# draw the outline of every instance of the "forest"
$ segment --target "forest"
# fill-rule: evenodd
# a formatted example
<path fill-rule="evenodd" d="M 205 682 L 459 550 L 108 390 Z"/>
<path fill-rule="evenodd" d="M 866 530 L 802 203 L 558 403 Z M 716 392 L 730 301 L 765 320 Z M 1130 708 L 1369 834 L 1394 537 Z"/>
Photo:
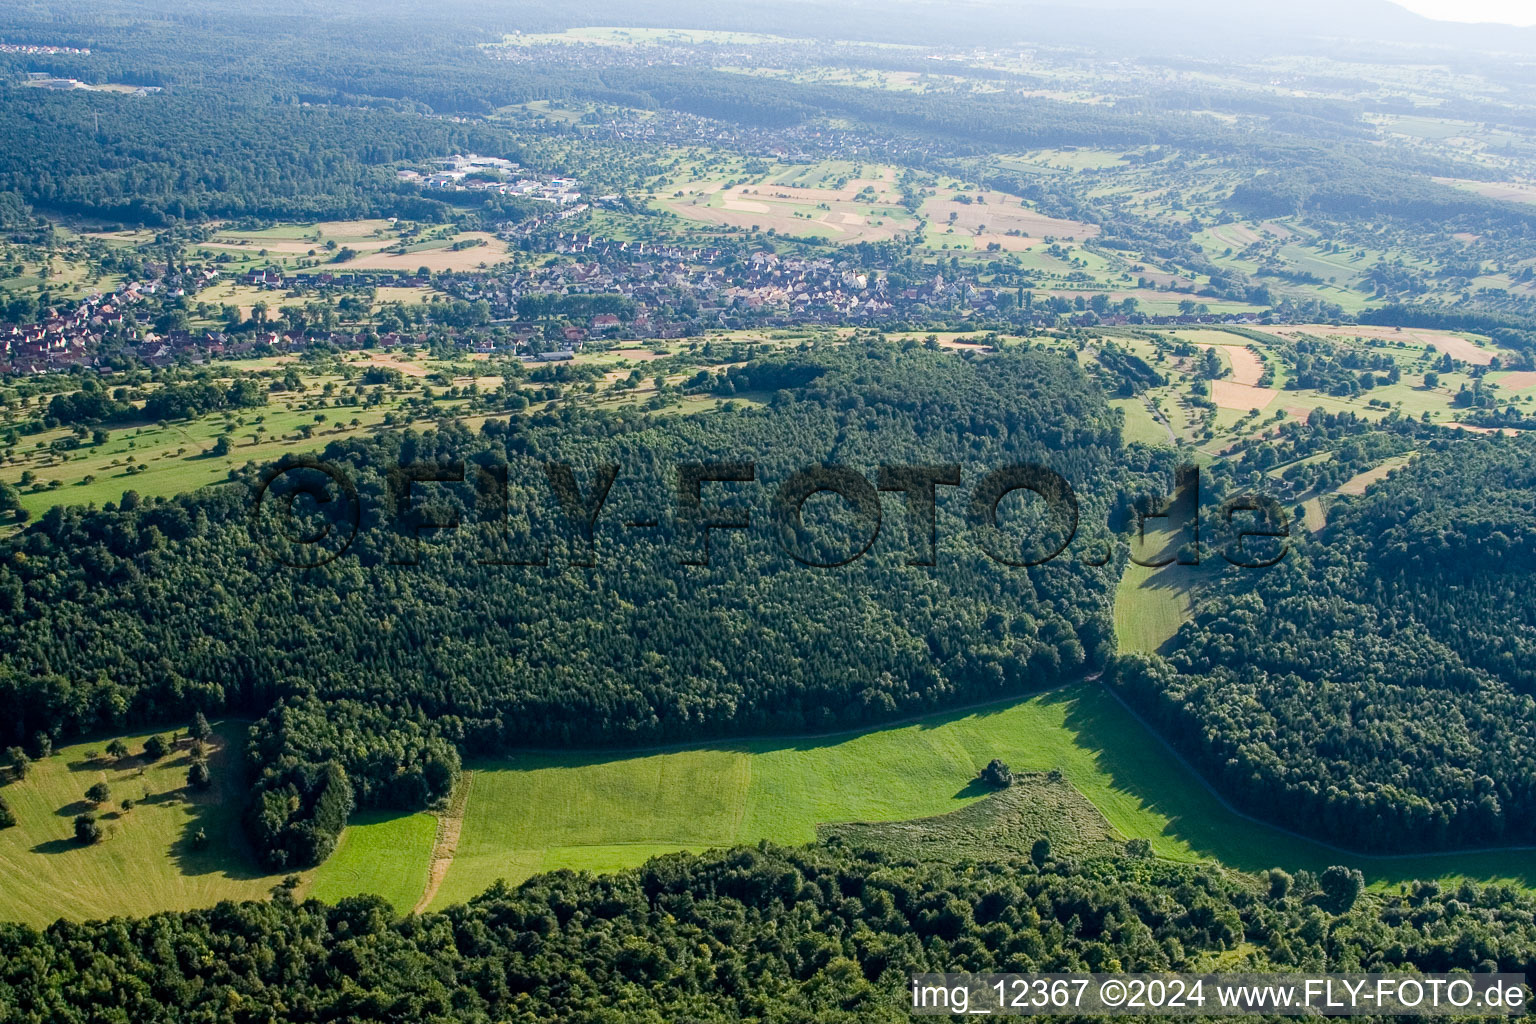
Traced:
<path fill-rule="evenodd" d="M 1290 827 L 1366 850 L 1463 848 L 1532 842 L 1536 805 L 1536 610 L 1527 582 L 1536 562 L 1536 531 L 1529 512 L 1536 507 L 1536 446 L 1527 436 L 1456 444 L 1427 455 L 1332 510 L 1325 534 L 1303 542 L 1272 572 L 1249 574 L 1209 598 L 1167 659 L 1130 656 L 1115 661 L 1105 676 L 1141 708 L 1241 807 Z"/>
<path fill-rule="evenodd" d="M 197 711 L 265 715 L 252 732 L 257 787 L 248 824 L 263 856 L 278 865 L 322 860 L 353 806 L 420 807 L 447 792 L 462 753 L 498 752 L 522 745 L 610 745 L 847 727 L 1037 688 L 1094 671 L 1113 651 L 1109 609 L 1118 572 L 1108 515 L 1132 491 L 1160 489 L 1167 456 L 1128 453 L 1100 391 L 1071 359 L 1026 349 L 976 364 L 919 346 L 877 342 L 776 356 L 730 372 L 741 387 L 775 387 L 770 405 L 690 420 L 568 410 L 493 418 L 478 435 L 453 427 L 332 442 L 322 460 L 343 467 L 359 492 L 356 537 L 342 557 L 310 569 L 312 553 L 267 543 L 293 524 L 251 520 L 264 476 L 250 469 L 245 486 L 97 511 L 56 508 L 9 544 L 0 572 L 0 626 L 12 640 L 0 658 L 0 703 L 15 710 L 0 726 L 0 746 L 43 742 Z M 1076 537 L 1068 554 L 1028 569 L 1002 564 L 1035 560 L 1069 527 L 1025 504 L 984 536 L 968 527 L 962 494 L 944 493 L 936 503 L 940 558 L 924 558 L 925 538 L 894 509 L 880 542 L 851 566 L 813 570 L 781 549 L 767 500 L 793 472 L 822 462 L 849 466 L 872 480 L 879 465 L 959 465 L 967 487 L 997 468 L 1037 462 L 1062 475 L 1077 494 Z M 703 506 L 751 506 L 755 529 L 698 531 L 683 512 L 662 516 L 655 535 L 610 524 L 651 520 L 677 506 L 676 466 L 693 461 L 753 461 L 759 496 L 737 484 L 703 484 Z M 825 497 L 805 504 L 806 551 L 846 551 L 862 527 Z M 601 466 L 618 474 L 595 532 L 580 511 Z M 553 459 L 572 466 L 570 502 L 556 502 L 539 464 Z M 307 501 L 291 490 L 258 508 Z"/>
<path fill-rule="evenodd" d="M 1319 875 L 1275 871 L 1260 878 L 1130 855 L 1079 862 L 1053 856 L 1047 842 L 1030 859 L 954 866 L 914 863 L 839 845 L 792 850 L 769 846 L 669 856 L 609 877 L 558 871 L 513 888 L 502 885 L 445 912 L 396 919 L 378 897 L 352 897 L 335 906 L 297 901 L 281 886 L 268 903 L 223 903 L 204 911 L 34 929 L 0 924 L 0 1015 L 19 1024 L 125 1019 L 141 1022 L 300 1020 L 455 1021 L 905 1021 L 909 974 L 932 971 L 1145 972 L 1194 969 L 1240 949 L 1249 969 L 1324 971 L 1530 971 L 1536 951 L 1536 901 L 1506 886 L 1418 884 L 1405 893 L 1361 898 L 1358 872 L 1336 866 Z"/>

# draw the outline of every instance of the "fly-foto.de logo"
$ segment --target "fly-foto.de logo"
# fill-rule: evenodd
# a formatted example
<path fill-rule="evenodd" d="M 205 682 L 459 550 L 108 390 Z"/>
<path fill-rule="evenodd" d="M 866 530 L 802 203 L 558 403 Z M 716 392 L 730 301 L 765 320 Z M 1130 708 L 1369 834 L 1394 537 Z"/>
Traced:
<path fill-rule="evenodd" d="M 545 462 L 527 479 L 513 481 L 510 467 L 440 460 L 387 467 L 380 487 L 361 489 L 346 468 L 337 463 L 297 456 L 265 470 L 254 489 L 250 517 L 251 536 L 282 566 L 317 569 L 349 553 L 365 528 L 383 528 L 403 542 L 386 561 L 395 565 L 419 565 L 423 537 L 476 525 L 495 545 L 475 560 L 486 565 L 550 566 L 549 543 L 540 533 L 555 530 L 572 541 L 569 566 L 595 567 L 599 527 L 639 532 L 664 531 L 671 537 L 672 561 L 679 566 L 710 566 L 711 538 L 724 531 L 766 530 L 787 557 L 801 566 L 832 570 L 863 558 L 894 514 L 905 524 L 906 566 L 935 567 L 941 546 L 939 506 L 956 493 L 963 523 L 978 548 L 999 565 L 1027 570 L 1066 556 L 1096 567 L 1111 561 L 1111 546 L 1102 536 L 1078 545 L 1082 513 L 1078 495 L 1066 477 L 1046 466 L 1026 462 L 968 474 L 955 464 L 879 465 L 872 475 L 846 466 L 817 463 L 766 481 L 753 461 L 684 461 L 674 467 L 663 514 L 604 514 L 626 482 L 619 464 L 600 463 L 580 468 L 560 461 Z M 1289 524 L 1283 509 L 1271 498 L 1245 495 L 1224 500 L 1216 511 L 1229 540 L 1219 555 L 1235 567 L 1264 568 L 1278 563 L 1288 550 Z M 1199 548 L 1199 471 L 1191 466 L 1178 471 L 1174 498 L 1137 507 L 1130 527 L 1134 536 L 1144 536 L 1150 520 L 1169 519 L 1172 504 L 1187 503 L 1190 513 L 1178 527 Z M 825 494 L 835 503 L 837 526 L 807 522 L 807 504 Z M 999 512 L 1010 498 L 1031 504 L 1026 537 Z M 1133 557 L 1139 564 L 1156 567 L 1183 556 Z M 553 512 L 553 522 L 533 510 L 541 504 Z"/>

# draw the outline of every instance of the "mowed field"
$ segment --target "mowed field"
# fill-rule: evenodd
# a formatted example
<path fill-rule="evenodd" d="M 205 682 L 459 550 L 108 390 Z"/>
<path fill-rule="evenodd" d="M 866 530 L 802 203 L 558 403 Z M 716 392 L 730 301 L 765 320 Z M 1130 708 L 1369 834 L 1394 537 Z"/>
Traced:
<path fill-rule="evenodd" d="M 242 724 L 218 724 L 209 759 L 215 785 L 205 793 L 186 787 L 189 756 L 183 748 L 151 764 L 136 755 L 115 763 L 101 756 L 107 740 L 69 745 L 34 763 L 25 779 L 7 781 L 0 792 L 19 820 L 15 827 L 0 830 L 0 918 L 42 926 L 62 916 L 76 920 L 208 906 L 223 899 L 263 899 L 279 879 L 256 868 L 238 820 L 245 803 L 244 772 L 238 755 L 245 738 Z M 82 794 L 96 782 L 108 783 L 112 799 L 97 812 L 107 835 L 97 844 L 86 848 L 74 840 L 74 817 L 89 808 Z M 124 737 L 132 754 L 138 755 L 149 732 Z M 209 839 L 206 848 L 194 849 L 191 837 L 201 828 Z M 118 803 L 126 797 L 136 801 L 133 809 L 123 812 Z"/>
<path fill-rule="evenodd" d="M 333 854 L 313 875 L 312 882 L 302 894 L 331 903 L 345 897 L 365 892 L 383 896 L 399 913 L 408 913 L 414 908 L 426 884 L 437 824 L 436 817 L 427 813 L 368 811 L 355 815 Z"/>
<path fill-rule="evenodd" d="M 929 718 L 915 724 L 844 737 L 801 741 L 752 741 L 619 757 L 543 752 L 478 766 L 457 852 L 430 907 L 436 909 L 471 898 L 499 879 L 516 882 L 540 872 L 564 868 L 605 872 L 639 864 L 660 853 L 769 840 L 786 843 L 811 842 L 819 824 L 853 821 L 893 821 L 940 814 L 967 806 L 986 795 L 971 779 L 990 758 L 1000 757 L 1018 772 L 1059 770 L 1121 836 L 1148 839 L 1157 855 L 1183 861 L 1212 859 L 1247 871 L 1279 866 L 1320 870 L 1334 863 L 1358 864 L 1376 887 L 1426 877 L 1498 879 L 1536 887 L 1536 853 L 1522 852 L 1382 858 L 1357 857 L 1246 818 L 1232 811 L 1104 687 L 1086 682 L 1013 704 Z"/>
<path fill-rule="evenodd" d="M 1127 562 L 1116 594 L 1114 616 L 1116 634 L 1121 650 L 1148 653 L 1161 653 L 1191 614 L 1198 584 L 1202 578 L 1202 567 L 1186 565 L 1144 565 L 1132 560 Z M 1158 563 L 1174 558 L 1182 540 L 1172 520 L 1157 521 L 1148 519 L 1144 537 L 1131 545 L 1132 558 L 1147 563 Z"/>

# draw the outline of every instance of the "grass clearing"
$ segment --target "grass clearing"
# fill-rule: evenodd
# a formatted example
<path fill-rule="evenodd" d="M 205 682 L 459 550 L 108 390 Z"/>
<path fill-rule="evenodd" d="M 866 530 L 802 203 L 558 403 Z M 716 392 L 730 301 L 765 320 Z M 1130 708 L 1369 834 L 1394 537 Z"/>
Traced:
<path fill-rule="evenodd" d="M 618 757 L 570 752 L 528 754 L 478 766 L 459 849 L 432 907 L 439 908 L 473 897 L 500 877 L 514 883 L 541 871 L 563 868 L 601 871 L 633 866 L 663 852 L 756 842 L 808 843 L 820 826 L 840 822 L 891 822 L 937 815 L 968 807 L 987 795 L 972 784 L 978 768 L 997 756 L 1018 772 L 1057 771 L 1097 808 L 1117 836 L 1148 839 L 1157 855 L 1181 861 L 1216 860 L 1242 870 L 1323 868 L 1336 863 L 1358 864 L 1377 888 L 1416 878 L 1500 880 L 1536 887 L 1536 853 L 1520 851 L 1369 858 L 1339 851 L 1234 813 L 1103 686 L 1084 683 L 1008 705 L 934 716 L 913 724 L 861 734 L 820 739 L 744 741 Z"/>
<path fill-rule="evenodd" d="M 1153 415 L 1143 398 L 1112 399 L 1109 402 L 1110 406 L 1122 410 L 1124 417 L 1124 425 L 1123 436 L 1127 442 L 1138 443 L 1156 447 L 1169 447 L 1171 443 L 1167 429 Z"/>
<path fill-rule="evenodd" d="M 1133 561 L 1127 561 L 1115 598 L 1114 621 L 1120 650 L 1153 653 L 1163 651 L 1191 614 L 1201 566 L 1172 564 L 1159 567 L 1145 566 Z M 1159 562 L 1174 558 L 1183 536 L 1168 521 L 1147 520 L 1143 542 L 1133 544 L 1132 555 L 1143 562 Z"/>
<path fill-rule="evenodd" d="M 306 895 L 332 904 L 345 897 L 362 893 L 382 895 L 400 914 L 413 910 L 427 883 L 429 866 L 438 822 L 432 814 L 368 811 L 353 815 L 334 853 L 315 873 Z"/>
<path fill-rule="evenodd" d="M 34 763 L 25 780 L 7 782 L 0 790 L 19 822 L 0 834 L 0 918 L 41 927 L 61 917 L 78 920 L 210 906 L 223 899 L 264 899 L 278 879 L 257 867 L 239 825 L 246 793 L 239 753 L 245 740 L 243 724 L 220 723 L 209 751 L 214 787 L 200 794 L 185 785 L 190 756 L 183 747 L 152 764 L 134 755 L 117 762 L 87 754 L 103 751 L 108 739 L 69 745 Z M 89 808 L 82 795 L 96 781 L 108 784 L 112 798 L 96 812 L 107 834 L 94 846 L 81 846 L 74 838 L 74 817 Z M 136 755 L 152 732 L 122 737 Z M 191 836 L 201 828 L 209 839 L 205 848 L 194 849 Z M 131 811 L 119 807 L 124 797 L 136 801 Z"/>

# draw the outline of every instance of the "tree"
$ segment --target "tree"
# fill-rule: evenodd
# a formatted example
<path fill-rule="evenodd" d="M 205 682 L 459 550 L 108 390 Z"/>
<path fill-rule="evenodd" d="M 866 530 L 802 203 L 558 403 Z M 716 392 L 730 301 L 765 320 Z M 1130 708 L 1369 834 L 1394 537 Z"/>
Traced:
<path fill-rule="evenodd" d="M 96 782 L 85 791 L 85 799 L 92 804 L 99 805 L 106 803 L 110 798 L 110 787 L 104 782 Z"/>
<path fill-rule="evenodd" d="M 1352 909 L 1362 890 L 1364 883 L 1361 870 L 1335 865 L 1326 869 L 1319 880 L 1325 908 L 1336 914 L 1345 913 Z"/>
<path fill-rule="evenodd" d="M 187 778 L 188 784 L 196 790 L 206 790 L 211 783 L 211 774 L 207 762 L 203 760 L 194 760 L 189 768 Z"/>
<path fill-rule="evenodd" d="M 1033 843 L 1030 852 L 1030 858 L 1036 867 L 1042 867 L 1049 861 L 1051 854 L 1051 844 L 1048 838 L 1042 837 Z"/>
<path fill-rule="evenodd" d="M 102 839 L 103 831 L 94 813 L 87 812 L 79 815 L 74 820 L 74 831 L 77 841 L 84 845 L 91 845 Z"/>
<path fill-rule="evenodd" d="M 19 746 L 13 746 L 8 749 L 7 756 L 12 765 L 13 772 L 17 779 L 24 779 L 27 775 L 31 761 L 23 748 Z"/>
<path fill-rule="evenodd" d="M 127 757 L 129 753 L 129 748 L 123 740 L 119 739 L 114 739 L 108 743 L 105 749 L 108 756 L 118 760 Z"/>
<path fill-rule="evenodd" d="M 145 741 L 143 752 L 145 757 L 151 761 L 158 760 L 166 755 L 170 750 L 170 743 L 162 736 L 157 734 L 150 737 Z"/>
<path fill-rule="evenodd" d="M 194 719 L 189 733 L 194 740 L 205 744 L 211 740 L 213 732 L 203 712 L 199 711 L 194 714 Z"/>
<path fill-rule="evenodd" d="M 8 828 L 16 825 L 16 819 L 13 812 L 2 797 L 0 797 L 0 829 Z"/>
<path fill-rule="evenodd" d="M 1274 900 L 1282 899 L 1288 894 L 1293 881 L 1292 876 L 1287 872 L 1279 868 L 1271 868 L 1267 875 L 1270 895 Z"/>
<path fill-rule="evenodd" d="M 1013 776 L 1010 768 L 1001 759 L 992 759 L 978 774 L 977 778 L 983 783 L 994 788 L 1006 788 L 1012 784 Z"/>

